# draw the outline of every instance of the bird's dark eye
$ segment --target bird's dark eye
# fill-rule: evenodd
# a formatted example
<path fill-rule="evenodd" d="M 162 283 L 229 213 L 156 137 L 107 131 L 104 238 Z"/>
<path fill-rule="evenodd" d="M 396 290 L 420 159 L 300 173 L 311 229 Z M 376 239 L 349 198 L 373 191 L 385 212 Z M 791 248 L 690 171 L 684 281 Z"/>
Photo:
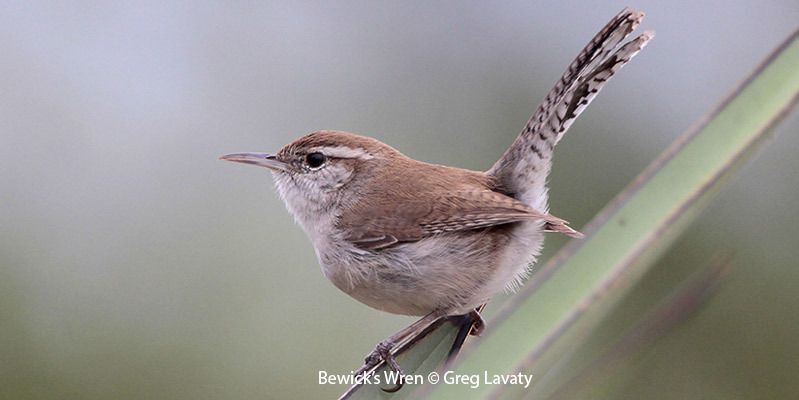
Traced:
<path fill-rule="evenodd" d="M 309 167 L 313 168 L 317 168 L 323 165 L 326 160 L 326 156 L 324 154 L 317 152 L 313 152 L 315 153 L 310 153 L 306 155 L 306 162 Z"/>

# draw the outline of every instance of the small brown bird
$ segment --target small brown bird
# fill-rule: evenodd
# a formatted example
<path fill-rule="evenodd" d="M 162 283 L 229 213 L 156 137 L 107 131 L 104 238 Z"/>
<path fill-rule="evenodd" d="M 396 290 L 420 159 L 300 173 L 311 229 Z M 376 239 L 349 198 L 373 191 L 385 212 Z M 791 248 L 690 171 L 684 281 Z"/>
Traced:
<path fill-rule="evenodd" d="M 284 146 L 277 154 L 243 153 L 224 155 L 221 159 L 266 167 L 272 171 L 277 189 L 288 209 L 312 241 L 322 270 L 335 286 L 366 305 L 391 313 L 425 317 L 379 344 L 359 373 L 372 369 L 385 359 L 392 368 L 400 369 L 393 356 L 397 348 L 441 317 L 468 314 L 482 327 L 476 308 L 505 288 L 518 288 L 541 250 L 545 231 L 559 232 L 574 237 L 581 236 L 563 220 L 549 214 L 546 183 L 554 147 L 578 115 L 586 108 L 606 82 L 654 37 L 650 31 L 614 50 L 644 17 L 642 12 L 625 9 L 607 24 L 579 54 L 536 111 L 513 144 L 486 173 L 416 161 L 378 140 L 340 131 L 317 131 Z"/>

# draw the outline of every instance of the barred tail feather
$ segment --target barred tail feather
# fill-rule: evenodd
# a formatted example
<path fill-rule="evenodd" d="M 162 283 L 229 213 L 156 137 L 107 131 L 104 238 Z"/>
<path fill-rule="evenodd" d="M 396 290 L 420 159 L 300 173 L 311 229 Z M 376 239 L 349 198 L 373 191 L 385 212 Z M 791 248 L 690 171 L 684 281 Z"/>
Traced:
<path fill-rule="evenodd" d="M 566 94 L 565 98 L 558 105 L 548 120 L 548 124 L 552 130 L 558 132 L 553 141 L 553 146 L 560 140 L 565 132 L 588 105 L 612 76 L 632 59 L 635 55 L 639 53 L 654 36 L 654 32 L 646 31 L 633 40 L 627 43 L 609 57 L 588 75 L 581 78 L 575 88 Z"/>
<path fill-rule="evenodd" d="M 554 147 L 574 121 L 590 103 L 611 77 L 637 54 L 655 34 L 648 31 L 615 50 L 619 45 L 638 25 L 645 15 L 641 12 L 625 9 L 610 21 L 588 44 L 577 56 L 529 120 L 513 144 L 488 172 L 506 192 L 540 210 L 546 211 L 546 192 L 545 183 L 551 164 L 551 158 Z"/>

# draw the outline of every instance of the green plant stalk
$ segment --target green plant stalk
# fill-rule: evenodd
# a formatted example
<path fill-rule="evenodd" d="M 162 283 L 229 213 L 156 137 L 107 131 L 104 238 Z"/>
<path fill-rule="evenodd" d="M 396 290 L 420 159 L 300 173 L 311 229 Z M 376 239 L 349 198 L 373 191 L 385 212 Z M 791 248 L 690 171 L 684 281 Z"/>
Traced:
<path fill-rule="evenodd" d="M 695 315 L 715 293 L 720 285 L 722 279 L 730 270 L 731 256 L 719 257 L 710 265 L 703 268 L 689 277 L 667 296 L 642 315 L 636 323 L 599 353 L 584 359 L 586 353 L 579 353 L 579 359 L 572 355 L 566 365 L 557 367 L 569 369 L 558 376 L 563 379 L 544 396 L 539 396 L 540 387 L 536 387 L 536 397 L 542 397 L 550 400 L 556 399 L 583 398 L 589 394 L 577 395 L 590 387 L 591 395 L 596 395 L 596 385 L 606 385 L 610 377 L 632 359 L 644 352 L 646 347 L 659 340 Z"/>
<path fill-rule="evenodd" d="M 515 373 L 521 369 L 542 375 L 546 372 L 540 362 L 555 341 L 611 292 L 613 298 L 621 297 L 617 287 L 628 286 L 657 256 L 678 232 L 677 227 L 684 227 L 719 186 L 723 178 L 751 154 L 767 136 L 767 132 L 786 115 L 796 103 L 799 90 L 799 31 L 781 46 L 724 102 L 706 119 L 683 135 L 658 158 L 594 219 L 585 230 L 588 237 L 582 241 L 573 241 L 537 273 L 525 289 L 509 302 L 494 321 L 490 322 L 486 335 L 456 366 L 457 373 L 472 375 Z M 506 390 L 488 385 L 473 389 L 465 385 L 439 385 L 430 392 L 435 399 L 483 398 L 494 390 L 493 397 Z"/>

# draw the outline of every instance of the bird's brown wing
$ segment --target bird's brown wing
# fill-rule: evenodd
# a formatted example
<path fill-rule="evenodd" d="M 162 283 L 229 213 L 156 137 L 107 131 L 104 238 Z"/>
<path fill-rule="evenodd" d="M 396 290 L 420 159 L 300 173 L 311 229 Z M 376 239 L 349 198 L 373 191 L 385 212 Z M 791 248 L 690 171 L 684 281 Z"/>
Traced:
<path fill-rule="evenodd" d="M 340 223 L 340 227 L 350 234 L 346 239 L 360 248 L 374 250 L 385 248 L 400 242 L 416 241 L 435 234 L 476 229 L 528 220 L 544 220 L 548 229 L 556 231 L 572 236 L 581 236 L 578 232 L 570 228 L 564 220 L 536 210 L 519 201 L 500 193 L 488 190 L 465 190 L 452 192 L 436 197 L 419 196 L 411 200 L 398 202 L 399 206 L 389 210 L 378 205 L 357 210 L 347 218 L 341 220 L 352 221 L 346 224 Z"/>

